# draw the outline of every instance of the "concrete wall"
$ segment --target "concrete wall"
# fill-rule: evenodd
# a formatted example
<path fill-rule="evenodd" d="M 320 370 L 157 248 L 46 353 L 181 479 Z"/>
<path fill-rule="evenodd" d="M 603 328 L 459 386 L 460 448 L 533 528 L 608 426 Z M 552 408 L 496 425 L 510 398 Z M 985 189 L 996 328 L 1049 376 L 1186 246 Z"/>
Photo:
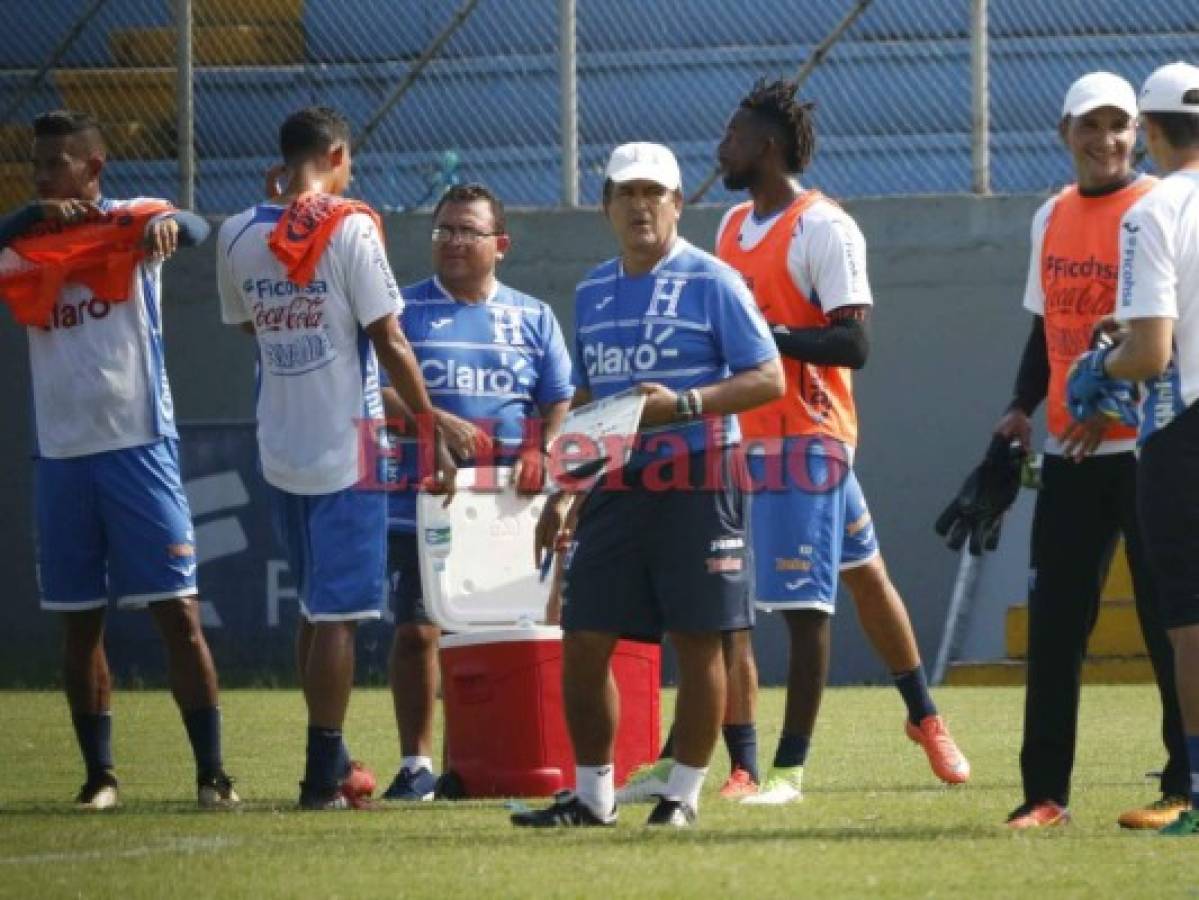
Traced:
<path fill-rule="evenodd" d="M 1038 197 L 939 197 L 855 201 L 846 204 L 865 232 L 876 304 L 871 361 L 856 382 L 863 428 L 857 468 L 872 507 L 888 565 L 907 602 L 926 660 L 935 653 L 957 563 L 931 531 L 931 522 L 986 446 L 988 430 L 1007 398 L 1028 322 L 1019 305 L 1026 264 L 1028 224 Z M 6 386 L 6 427 L 0 437 L 0 570 L 5 574 L 0 616 L 0 683 L 39 683 L 56 670 L 58 637 L 53 617 L 37 613 L 33 572 L 30 503 L 28 373 L 24 336 L 10 324 L 0 327 L 0 376 Z M 181 253 L 167 268 L 164 311 L 169 366 L 180 420 L 251 418 L 252 358 L 250 338 L 219 325 L 211 244 Z M 596 210 L 512 213 L 513 248 L 501 274 L 508 283 L 551 302 L 569 334 L 573 285 L 588 267 L 616 252 L 606 224 Z M 885 669 L 866 645 L 845 597 L 834 637 L 833 681 L 885 679 Z M 429 219 L 415 216 L 388 219 L 387 236 L 392 262 L 402 283 L 426 276 Z M 774 617 L 767 617 L 757 637 L 765 682 L 783 678 L 786 641 Z M 710 246 L 722 210 L 702 207 L 684 211 L 683 234 L 700 246 Z"/>

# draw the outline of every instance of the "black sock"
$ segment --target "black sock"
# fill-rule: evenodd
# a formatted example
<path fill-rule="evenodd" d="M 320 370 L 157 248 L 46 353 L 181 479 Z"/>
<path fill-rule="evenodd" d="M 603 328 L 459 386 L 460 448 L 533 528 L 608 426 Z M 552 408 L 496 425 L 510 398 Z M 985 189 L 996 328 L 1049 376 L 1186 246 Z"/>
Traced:
<path fill-rule="evenodd" d="M 341 781 L 340 768 L 344 744 L 341 729 L 324 728 L 309 726 L 307 732 L 307 747 L 305 777 L 305 782 L 308 789 L 324 792 L 336 791 Z"/>
<path fill-rule="evenodd" d="M 351 758 L 343 736 L 339 746 L 336 767 L 337 776 L 339 782 L 344 781 L 348 776 L 351 770 Z"/>
<path fill-rule="evenodd" d="M 659 759 L 668 758 L 673 758 L 673 741 L 674 737 L 673 724 L 665 742 L 659 755 Z"/>
<path fill-rule="evenodd" d="M 930 694 L 927 680 L 922 666 L 918 666 L 909 672 L 893 675 L 894 682 L 902 697 L 907 708 L 909 721 L 916 725 L 929 716 L 936 715 L 937 711 Z"/>
<path fill-rule="evenodd" d="M 755 782 L 760 781 L 757 765 L 757 737 L 755 723 L 743 724 L 726 724 L 722 726 L 722 732 L 732 769 L 740 768 L 746 771 Z"/>
<path fill-rule="evenodd" d="M 72 719 L 78 743 L 85 764 L 88 780 L 114 768 L 111 746 L 112 718 L 109 710 L 100 713 L 88 714 L 73 714 Z"/>
<path fill-rule="evenodd" d="M 773 764 L 777 768 L 786 768 L 804 765 L 810 748 L 811 736 L 794 734 L 785 731 L 781 733 Z"/>
<path fill-rule="evenodd" d="M 204 780 L 220 774 L 223 768 L 221 748 L 221 719 L 219 707 L 213 707 L 191 710 L 183 713 L 183 719 L 195 759 L 198 780 Z"/>

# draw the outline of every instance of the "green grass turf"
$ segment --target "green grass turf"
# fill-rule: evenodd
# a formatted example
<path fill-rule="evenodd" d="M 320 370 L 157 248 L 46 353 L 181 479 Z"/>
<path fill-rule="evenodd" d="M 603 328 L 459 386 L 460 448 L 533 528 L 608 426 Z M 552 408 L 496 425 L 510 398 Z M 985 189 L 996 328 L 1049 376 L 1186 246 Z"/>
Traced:
<path fill-rule="evenodd" d="M 161 692 L 125 692 L 115 699 L 116 748 L 124 807 L 105 814 L 77 814 L 69 801 L 82 778 L 64 700 L 53 693 L 0 693 L 0 895 L 16 897 L 431 897 L 922 896 L 1198 896 L 1195 863 L 1199 842 L 1123 832 L 1114 824 L 1120 810 L 1153 798 L 1155 790 L 1141 775 L 1162 762 L 1154 691 L 1148 687 L 1089 687 L 1084 692 L 1072 827 L 1034 834 L 1012 834 L 999 824 L 1020 799 L 1017 759 L 1022 692 L 1011 688 L 941 689 L 936 695 L 975 770 L 967 788 L 944 788 L 931 776 L 920 751 L 901 734 L 901 702 L 890 688 L 829 690 L 809 764 L 804 803 L 778 808 L 738 807 L 714 796 L 728 768 L 719 749 L 696 830 L 684 833 L 646 830 L 646 807 L 625 807 L 618 828 L 529 833 L 511 828 L 501 801 L 423 804 L 374 812 L 300 813 L 293 811 L 304 736 L 302 703 L 296 691 L 228 691 L 223 698 L 227 763 L 248 803 L 241 813 L 201 813 L 194 809 L 190 755 L 169 697 Z M 374 688 L 355 693 L 347 732 L 354 754 L 374 767 L 384 785 L 397 762 L 389 696 Z M 760 701 L 762 760 L 768 761 L 781 719 L 782 691 L 766 690 Z"/>

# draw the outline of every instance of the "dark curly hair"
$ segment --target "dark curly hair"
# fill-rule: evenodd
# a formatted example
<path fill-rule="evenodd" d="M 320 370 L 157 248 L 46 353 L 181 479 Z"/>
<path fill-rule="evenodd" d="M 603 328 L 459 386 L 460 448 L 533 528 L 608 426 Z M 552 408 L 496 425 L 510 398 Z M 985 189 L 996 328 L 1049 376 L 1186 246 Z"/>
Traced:
<path fill-rule="evenodd" d="M 774 126 L 783 140 L 784 162 L 788 171 L 797 174 L 803 172 L 810 163 L 816 144 L 814 125 L 815 103 L 796 99 L 798 86 L 794 81 L 778 80 L 769 83 L 764 78 L 758 80 L 748 95 L 743 98 L 738 107 L 749 110 Z"/>

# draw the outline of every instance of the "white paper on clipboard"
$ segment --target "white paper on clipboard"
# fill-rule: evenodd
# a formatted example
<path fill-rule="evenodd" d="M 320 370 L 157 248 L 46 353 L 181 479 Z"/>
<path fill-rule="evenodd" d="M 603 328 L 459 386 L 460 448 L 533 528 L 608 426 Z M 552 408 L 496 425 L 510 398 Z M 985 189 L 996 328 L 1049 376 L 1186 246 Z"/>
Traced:
<path fill-rule="evenodd" d="M 564 421 L 561 433 L 554 443 L 553 451 L 559 458 L 572 464 L 572 469 L 579 469 L 593 458 L 610 457 L 603 466 L 604 470 L 622 467 L 627 462 L 633 448 L 646 396 L 635 388 L 630 388 L 572 410 Z"/>

